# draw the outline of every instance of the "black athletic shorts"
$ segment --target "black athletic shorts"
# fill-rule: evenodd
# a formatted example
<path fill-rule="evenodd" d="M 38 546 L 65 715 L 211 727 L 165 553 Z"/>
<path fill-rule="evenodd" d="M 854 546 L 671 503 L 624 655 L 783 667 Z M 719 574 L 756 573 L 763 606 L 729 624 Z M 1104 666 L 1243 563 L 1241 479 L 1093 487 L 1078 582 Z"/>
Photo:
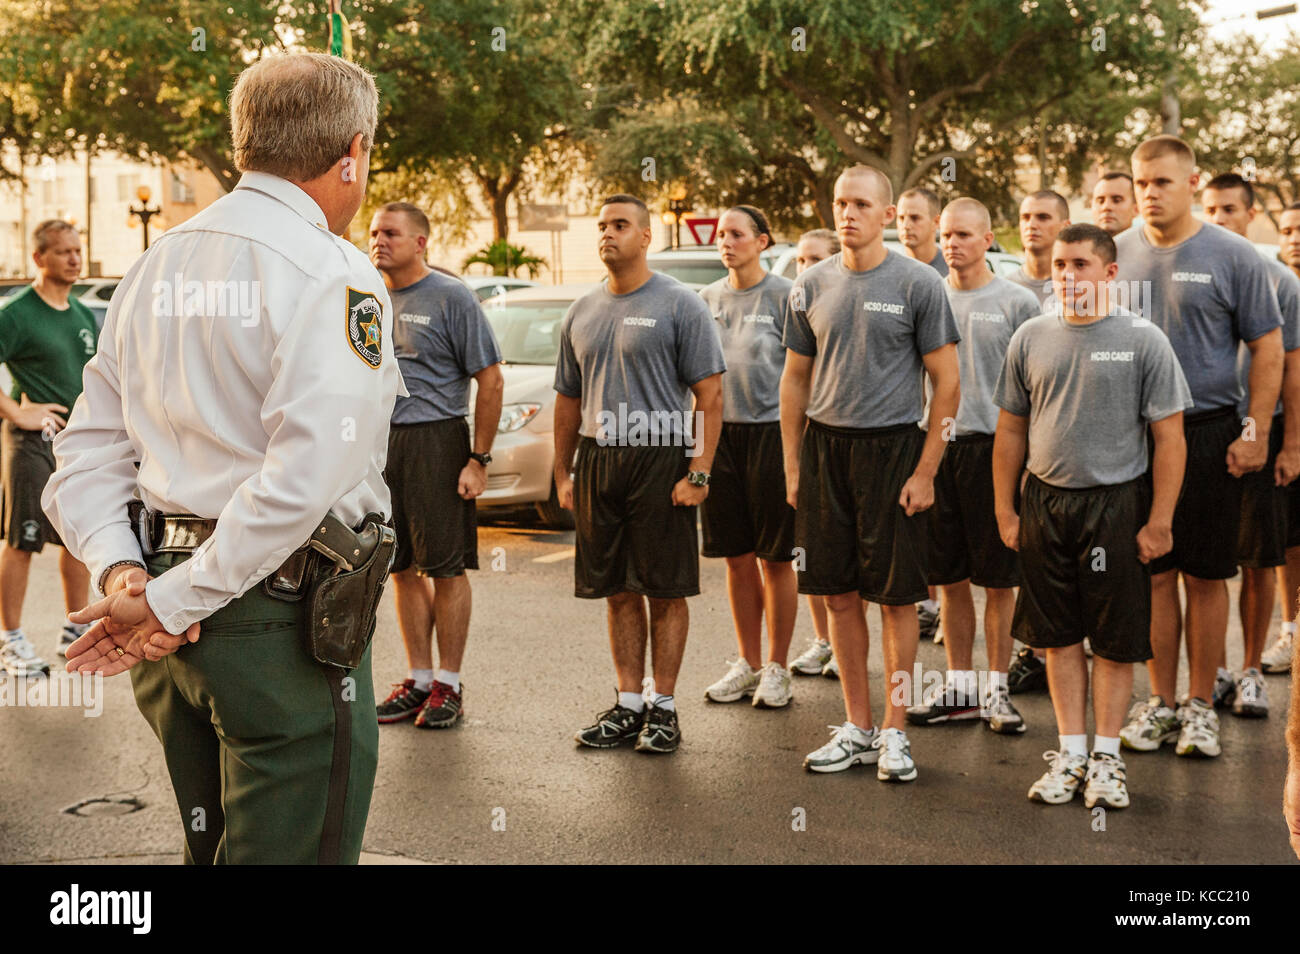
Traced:
<path fill-rule="evenodd" d="M 1017 553 L 1003 544 L 996 521 L 993 488 L 992 465 L 993 435 L 971 435 L 957 438 L 948 445 L 934 481 L 935 504 L 928 512 L 929 556 L 927 580 L 930 585 L 946 585 L 968 580 L 981 587 L 1010 588 L 1020 584 Z"/>
<path fill-rule="evenodd" d="M 1237 550 L 1238 563 L 1243 567 L 1258 568 L 1270 568 L 1283 565 L 1288 541 L 1288 488 L 1277 486 L 1275 482 L 1275 464 L 1283 441 L 1283 417 L 1277 414 L 1273 419 L 1269 439 L 1269 452 L 1266 466 L 1261 470 L 1244 475 L 1241 479 L 1241 511 Z"/>
<path fill-rule="evenodd" d="M 675 506 L 671 498 L 674 485 L 688 472 L 691 460 L 681 447 L 600 445 L 595 439 L 583 436 L 579 441 L 574 467 L 575 557 L 575 596 L 598 600 L 624 591 L 665 600 L 699 594 L 699 567 L 697 507 Z"/>
<path fill-rule="evenodd" d="M 1136 535 L 1149 516 L 1150 496 L 1146 482 L 1140 478 L 1123 484 L 1080 489 L 1062 489 L 1047 484 L 1031 474 L 1027 479 L 1020 510 L 1019 550 L 1021 581 L 1012 624 L 1012 636 L 1034 648 L 1059 648 L 1074 645 L 1089 637 L 1094 655 L 1116 662 L 1142 662 L 1152 657 L 1150 646 L 1150 569 L 1139 561 Z"/>
<path fill-rule="evenodd" d="M 1173 519 L 1173 550 L 1150 565 L 1151 574 L 1157 574 L 1175 569 L 1195 577 L 1210 580 L 1231 578 L 1237 573 L 1236 546 L 1240 527 L 1242 481 L 1228 474 L 1226 459 L 1228 446 L 1241 435 L 1241 425 L 1234 407 L 1184 416 L 1184 425 L 1187 450 L 1186 468 L 1180 496 Z M 1149 470 L 1146 479 L 1149 491 L 1152 484 Z"/>
<path fill-rule="evenodd" d="M 1300 477 L 1284 488 L 1287 505 L 1286 542 L 1287 549 L 1300 545 Z"/>
<path fill-rule="evenodd" d="M 9 545 L 19 550 L 40 553 L 45 544 L 62 545 L 61 540 L 41 508 L 41 496 L 49 479 L 56 467 L 51 441 L 46 439 L 42 431 L 29 431 L 18 428 L 12 422 L 4 421 L 0 431 L 0 495 L 2 499 L 4 538 Z"/>
<path fill-rule="evenodd" d="M 918 464 L 926 434 L 913 424 L 864 430 L 829 427 L 809 419 L 801 444 L 795 538 L 806 565 L 798 574 L 800 594 L 829 595 L 857 591 L 865 601 L 886 605 L 904 605 L 926 600 L 927 514 L 923 511 L 908 517 L 899 503 L 900 492 Z"/>
<path fill-rule="evenodd" d="M 703 539 L 702 555 L 713 558 L 734 557 L 752 553 L 762 559 L 775 562 L 787 562 L 794 559 L 794 510 L 787 501 L 780 422 L 756 423 L 724 422 L 711 474 L 710 492 L 701 508 Z"/>
<path fill-rule="evenodd" d="M 478 569 L 476 503 L 458 495 L 458 477 L 468 461 L 471 448 L 468 424 L 462 417 L 431 422 L 391 425 L 384 478 L 391 491 L 396 545 L 393 573 L 414 567 L 421 575 L 438 578 L 456 577 L 468 569 Z"/>

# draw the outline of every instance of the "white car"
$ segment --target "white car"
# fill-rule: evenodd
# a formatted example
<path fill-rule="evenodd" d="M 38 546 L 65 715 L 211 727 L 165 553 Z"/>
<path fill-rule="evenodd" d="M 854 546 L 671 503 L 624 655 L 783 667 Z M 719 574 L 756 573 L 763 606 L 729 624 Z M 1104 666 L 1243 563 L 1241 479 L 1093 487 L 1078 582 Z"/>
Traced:
<path fill-rule="evenodd" d="M 479 300 L 484 301 L 522 288 L 539 287 L 539 282 L 509 276 L 483 275 L 465 275 L 460 277 L 475 293 Z"/>

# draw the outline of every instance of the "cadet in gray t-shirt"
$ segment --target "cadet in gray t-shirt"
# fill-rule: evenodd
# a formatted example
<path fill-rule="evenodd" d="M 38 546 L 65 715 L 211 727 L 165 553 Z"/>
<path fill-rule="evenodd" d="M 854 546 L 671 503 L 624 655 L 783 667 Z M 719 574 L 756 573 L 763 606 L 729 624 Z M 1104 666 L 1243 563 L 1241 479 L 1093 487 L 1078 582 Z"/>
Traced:
<path fill-rule="evenodd" d="M 433 270 L 415 284 L 390 292 L 394 311 L 394 350 L 410 397 L 398 397 L 391 422 L 398 424 L 415 424 L 467 416 L 470 378 L 485 368 L 502 361 L 499 345 L 476 296 L 463 282 Z"/>
<path fill-rule="evenodd" d="M 1131 229 L 1116 238 L 1119 269 L 1116 282 L 1130 294 L 1130 306 L 1152 321 L 1168 336 L 1187 379 L 1198 412 L 1235 407 L 1244 393 L 1236 372 L 1238 343 L 1254 340 L 1283 325 L 1266 262 L 1248 241 L 1224 228 L 1203 224 L 1191 237 L 1171 248 L 1156 248 L 1148 240 L 1143 229 Z"/>
<path fill-rule="evenodd" d="M 960 337 L 957 349 L 961 383 L 961 399 L 952 436 L 991 435 L 996 431 L 998 408 L 994 401 L 994 388 L 998 380 L 1012 335 L 1024 322 L 1040 313 L 1037 301 L 1029 291 L 1003 278 L 994 276 L 988 284 L 973 290 L 960 290 L 948 285 L 946 291 Z M 927 386 L 927 408 L 922 427 L 927 425 L 930 393 Z"/>
<path fill-rule="evenodd" d="M 726 369 L 720 338 L 707 305 L 695 292 L 669 276 L 656 272 L 642 286 L 625 295 L 613 295 L 603 284 L 573 303 L 563 321 L 554 389 L 568 397 L 581 398 L 582 416 L 580 434 L 607 444 L 625 444 L 634 430 L 641 429 L 651 444 L 685 446 L 692 404 L 690 386 Z"/>
<path fill-rule="evenodd" d="M 1275 260 L 1265 260 L 1283 319 L 1283 352 L 1293 351 L 1300 347 L 1300 281 L 1290 268 Z M 1243 342 L 1238 348 L 1238 378 L 1242 396 L 1238 404 L 1238 412 L 1244 416 L 1249 411 L 1249 376 L 1251 361 L 1251 352 Z M 1280 396 L 1275 411 L 1275 416 L 1283 413 L 1282 400 Z"/>
<path fill-rule="evenodd" d="M 1052 278 L 1036 279 L 1029 276 L 1022 265 L 1017 271 L 1007 276 L 1009 281 L 1026 289 L 1034 294 L 1039 306 L 1039 313 L 1043 313 L 1049 309 L 1050 302 L 1054 301 Z"/>
<path fill-rule="evenodd" d="M 727 371 L 723 378 L 723 422 L 746 423 L 766 423 L 779 421 L 779 387 L 786 354 L 782 340 L 789 309 L 789 295 L 793 281 L 769 272 L 758 284 L 743 290 L 734 289 L 728 276 L 722 278 L 699 292 L 713 314 L 720 336 Z"/>
<path fill-rule="evenodd" d="M 942 280 L 934 270 L 892 250 L 878 267 L 862 272 L 847 269 L 840 252 L 797 277 L 790 293 L 791 311 L 784 338 L 786 348 L 814 359 L 812 390 L 806 415 L 813 421 L 833 427 L 871 429 L 921 421 L 924 408 L 922 355 L 960 339 Z"/>
<path fill-rule="evenodd" d="M 995 403 L 1012 414 L 1029 417 L 1027 470 L 1044 482 L 1056 488 L 1076 489 L 1120 484 L 1141 477 L 1147 469 L 1146 425 L 1192 407 L 1189 389 L 1167 338 L 1153 323 L 1118 307 L 1106 318 L 1087 324 L 1074 324 L 1055 314 L 1031 318 L 1012 336 L 1004 367 L 995 387 Z"/>

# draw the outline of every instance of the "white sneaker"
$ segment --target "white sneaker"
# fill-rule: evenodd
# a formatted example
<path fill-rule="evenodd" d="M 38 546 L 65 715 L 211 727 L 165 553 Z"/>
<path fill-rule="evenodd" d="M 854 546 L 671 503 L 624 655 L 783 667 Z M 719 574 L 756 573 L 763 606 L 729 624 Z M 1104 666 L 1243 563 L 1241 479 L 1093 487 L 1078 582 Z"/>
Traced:
<path fill-rule="evenodd" d="M 824 677 L 840 680 L 840 670 L 838 661 L 833 655 L 823 668 L 821 673 Z"/>
<path fill-rule="evenodd" d="M 1164 743 L 1178 738 L 1181 731 L 1181 721 L 1175 710 L 1165 705 L 1163 698 L 1154 694 L 1145 701 L 1135 704 L 1130 711 L 1128 723 L 1120 730 L 1121 744 L 1126 748 L 1137 751 L 1155 751 Z"/>
<path fill-rule="evenodd" d="M 910 753 L 910 744 L 904 731 L 894 728 L 888 728 L 881 731 L 880 754 L 877 764 L 877 778 L 882 781 L 906 782 L 916 779 L 917 771 Z"/>
<path fill-rule="evenodd" d="M 1087 756 L 1075 755 L 1050 749 L 1043 754 L 1043 758 L 1050 762 L 1050 769 L 1032 785 L 1028 792 L 1029 800 L 1050 804 L 1065 804 L 1073 799 L 1085 777 L 1089 761 Z"/>
<path fill-rule="evenodd" d="M 1193 698 L 1178 710 L 1177 714 L 1182 726 L 1177 742 L 1176 751 L 1179 756 L 1217 757 L 1221 754 L 1220 735 L 1220 727 L 1218 717 L 1211 706 L 1198 698 Z"/>
<path fill-rule="evenodd" d="M 768 661 L 759 672 L 759 684 L 753 695 L 752 705 L 757 708 L 783 708 L 792 700 L 792 677 L 790 671 L 775 661 Z"/>
<path fill-rule="evenodd" d="M 706 689 L 706 699 L 720 703 L 735 702 L 747 696 L 752 696 L 759 684 L 759 671 L 753 669 L 745 659 L 742 657 L 731 663 L 727 674 Z"/>
<path fill-rule="evenodd" d="M 810 639 L 808 648 L 791 663 L 790 668 L 794 673 L 804 675 L 820 675 L 826 665 L 834 656 L 829 642 L 815 638 Z"/>
<path fill-rule="evenodd" d="M 1275 642 L 1265 650 L 1262 656 L 1262 671 L 1267 674 L 1276 674 L 1290 672 L 1293 653 L 1294 635 L 1286 631 L 1282 631 Z"/>
<path fill-rule="evenodd" d="M 38 656 L 25 635 L 20 631 L 16 635 L 8 637 L 0 648 L 0 663 L 8 674 L 18 676 L 37 674 L 47 674 L 50 670 L 49 664 Z"/>
<path fill-rule="evenodd" d="M 1238 680 L 1232 710 L 1234 715 L 1251 718 L 1263 718 L 1269 715 L 1269 706 L 1266 687 L 1260 671 L 1252 667 L 1244 670 Z"/>
<path fill-rule="evenodd" d="M 1090 810 L 1100 802 L 1104 807 L 1118 809 L 1128 807 L 1129 797 L 1126 782 L 1126 765 L 1119 757 L 1105 753 L 1094 752 L 1088 760 L 1084 791 L 1085 806 Z"/>
<path fill-rule="evenodd" d="M 805 769 L 812 772 L 828 773 L 846 770 L 856 764 L 876 764 L 880 755 L 880 731 L 874 727 L 865 731 L 847 721 L 841 726 L 828 726 L 832 731 L 832 738 L 827 744 L 809 754 L 804 761 Z"/>

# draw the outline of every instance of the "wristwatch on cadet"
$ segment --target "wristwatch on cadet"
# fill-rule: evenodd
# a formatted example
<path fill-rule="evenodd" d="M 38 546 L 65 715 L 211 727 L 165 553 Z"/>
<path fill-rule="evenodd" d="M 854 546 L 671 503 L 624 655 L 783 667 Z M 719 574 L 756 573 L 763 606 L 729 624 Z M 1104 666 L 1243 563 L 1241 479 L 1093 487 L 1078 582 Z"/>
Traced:
<path fill-rule="evenodd" d="M 702 471 L 689 471 L 686 476 L 689 484 L 698 487 L 705 487 L 709 485 L 710 481 L 710 473 Z"/>
<path fill-rule="evenodd" d="M 468 455 L 470 459 L 478 462 L 486 468 L 488 464 L 492 461 L 492 457 L 490 453 L 478 453 L 472 452 Z"/>

